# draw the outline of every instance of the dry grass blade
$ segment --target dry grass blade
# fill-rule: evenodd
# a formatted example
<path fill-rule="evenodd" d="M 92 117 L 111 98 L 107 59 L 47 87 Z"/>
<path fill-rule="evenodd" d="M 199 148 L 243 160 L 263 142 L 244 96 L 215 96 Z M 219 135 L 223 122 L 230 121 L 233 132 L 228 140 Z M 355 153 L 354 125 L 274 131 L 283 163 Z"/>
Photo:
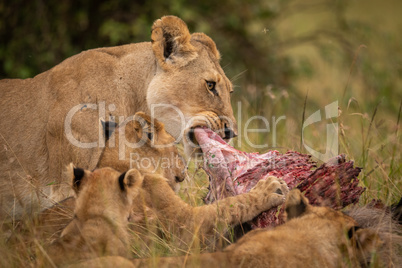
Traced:
<path fill-rule="evenodd" d="M 401 100 L 399 108 L 398 116 L 396 125 L 395 136 L 395 142 L 392 151 L 392 156 L 390 164 L 390 175 L 393 172 L 394 164 L 395 155 L 397 146 L 399 131 L 399 126 L 401 114 L 402 104 L 402 100 Z"/>
<path fill-rule="evenodd" d="M 350 82 L 351 77 L 354 66 L 357 60 L 357 58 L 359 54 L 361 49 L 363 48 L 367 48 L 366 45 L 362 44 L 358 47 L 358 48 L 354 56 L 353 60 L 351 64 L 349 73 L 346 85 L 345 86 L 342 96 L 342 100 L 344 100 L 348 86 Z"/>
<path fill-rule="evenodd" d="M 301 153 L 303 151 L 302 147 L 303 149 L 303 127 L 305 119 L 305 114 L 307 103 L 308 96 L 309 90 L 308 88 L 307 90 L 303 106 L 302 121 L 301 126 L 300 141 L 300 145 L 299 149 Z"/>

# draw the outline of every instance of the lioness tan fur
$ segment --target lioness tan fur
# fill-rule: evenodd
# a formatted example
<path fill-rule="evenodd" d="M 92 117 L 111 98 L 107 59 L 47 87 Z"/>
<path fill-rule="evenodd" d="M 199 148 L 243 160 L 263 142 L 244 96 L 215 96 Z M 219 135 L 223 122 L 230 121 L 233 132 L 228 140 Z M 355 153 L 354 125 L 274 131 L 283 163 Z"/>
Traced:
<path fill-rule="evenodd" d="M 71 162 L 78 166 L 92 170 L 98 163 L 104 147 L 100 120 L 110 121 L 112 117 L 120 122 L 140 111 L 146 112 L 164 123 L 167 130 L 180 143 L 191 128 L 201 125 L 209 126 L 226 138 L 236 135 L 236 124 L 230 102 L 230 94 L 232 86 L 219 64 L 219 53 L 214 42 L 203 33 L 190 34 L 186 24 L 179 18 L 172 16 L 164 16 L 152 25 L 151 42 L 132 44 L 116 47 L 92 49 L 70 57 L 53 68 L 30 79 L 6 79 L 0 81 L 0 121 L 2 125 L 0 133 L 0 219 L 20 218 L 23 213 L 29 213 L 37 207 L 47 207 L 69 195 L 62 186 L 63 180 L 62 172 L 65 166 Z M 184 142 L 187 151 L 192 151 L 186 138 Z M 210 115 L 220 117 L 218 124 Z"/>
<path fill-rule="evenodd" d="M 293 190 L 289 193 L 286 205 L 286 209 L 288 221 L 283 225 L 268 230 L 260 229 L 249 232 L 236 243 L 229 246 L 222 252 L 210 253 L 192 257 L 169 258 L 133 260 L 134 267 L 258 267 L 366 267 L 370 262 L 373 253 L 381 246 L 382 242 L 374 230 L 359 228 L 355 220 L 341 212 L 325 207 L 314 207 L 308 204 L 307 199 L 297 190 Z"/>
<path fill-rule="evenodd" d="M 134 199 L 137 194 L 143 178 L 138 170 L 132 169 L 122 174 L 110 168 L 106 168 L 98 169 L 92 172 L 71 167 L 71 173 L 73 174 L 72 185 L 77 194 L 76 205 L 74 212 L 74 218 L 63 231 L 60 238 L 53 243 L 49 248 L 47 253 L 51 260 L 50 262 L 59 266 L 63 264 L 80 260 L 104 256 L 128 256 L 129 250 L 129 237 L 127 227 L 130 212 L 130 208 Z"/>

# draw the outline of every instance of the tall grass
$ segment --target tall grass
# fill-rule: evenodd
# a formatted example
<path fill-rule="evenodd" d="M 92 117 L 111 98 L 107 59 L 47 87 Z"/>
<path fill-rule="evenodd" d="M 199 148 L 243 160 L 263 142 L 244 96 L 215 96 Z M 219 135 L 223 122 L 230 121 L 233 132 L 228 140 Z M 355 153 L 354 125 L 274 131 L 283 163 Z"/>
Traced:
<path fill-rule="evenodd" d="M 377 39 L 376 31 L 361 33 L 372 36 L 364 46 L 357 42 L 348 55 L 328 40 L 322 40 L 316 43 L 304 43 L 278 52 L 291 57 L 295 65 L 299 67 L 300 74 L 286 88 L 268 84 L 262 85 L 252 80 L 244 81 L 235 77 L 235 92 L 232 97 L 232 105 L 240 126 L 242 133 L 233 143 L 239 150 L 264 152 L 271 150 L 287 151 L 294 150 L 306 153 L 301 141 L 301 131 L 305 119 L 317 110 L 324 111 L 324 107 L 334 101 L 338 101 L 340 116 L 334 120 L 339 124 L 339 153 L 344 153 L 362 169 L 360 176 L 361 184 L 367 189 L 360 200 L 360 205 L 368 204 L 372 199 L 378 199 L 388 206 L 396 202 L 402 197 L 402 163 L 401 154 L 402 148 L 400 132 L 402 99 L 402 87 L 400 61 L 398 70 L 393 56 L 400 57 L 394 48 L 402 42 L 399 24 L 387 23 L 387 32 L 391 36 L 386 44 Z M 40 258 L 47 258 L 43 248 L 45 242 L 37 238 L 33 228 L 23 236 L 29 236 L 28 243 L 24 240 L 19 240 L 18 228 L 0 233 L 0 267 L 29 267 L 41 262 Z M 189 162 L 189 180 L 183 182 L 179 195 L 187 202 L 193 205 L 201 205 L 209 183 L 198 162 Z M 162 240 L 155 232 L 152 247 L 139 250 L 133 244 L 132 251 L 140 257 L 156 257 L 164 255 L 185 253 L 174 246 L 174 241 Z M 279 22 L 275 30 L 287 35 L 291 31 L 302 31 L 303 26 L 302 21 L 307 25 L 312 25 L 324 15 L 318 14 L 298 14 L 297 18 L 287 18 Z M 326 146 L 326 126 L 329 121 L 323 120 L 304 131 L 305 141 L 309 146 L 324 153 Z M 247 132 L 248 140 L 244 133 L 244 125 L 251 117 L 257 115 L 266 118 L 270 124 L 270 131 L 265 133 Z M 347 15 L 356 19 L 364 16 L 370 25 L 370 21 L 355 3 Z M 267 127 L 262 120 L 252 120 L 248 128 L 261 129 Z M 5 240 L 13 233 L 17 235 L 18 247 L 10 247 Z M 282 116 L 287 117 L 278 123 L 274 132 L 272 123 Z M 371 6 L 363 7 L 375 13 L 376 6 L 371 1 Z M 194 251 L 198 244 L 196 238 L 188 250 Z M 263 148 L 256 148 L 247 141 L 257 145 L 268 144 Z M 356 29 L 362 25 L 356 22 Z"/>

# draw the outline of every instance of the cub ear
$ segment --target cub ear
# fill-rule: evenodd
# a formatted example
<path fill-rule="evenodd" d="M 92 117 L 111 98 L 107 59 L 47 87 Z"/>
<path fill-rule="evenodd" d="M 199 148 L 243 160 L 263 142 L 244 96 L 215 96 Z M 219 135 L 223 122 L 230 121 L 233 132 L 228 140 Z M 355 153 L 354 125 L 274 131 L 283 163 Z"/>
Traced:
<path fill-rule="evenodd" d="M 80 168 L 76 168 L 73 164 L 74 163 L 70 163 L 68 167 L 68 171 L 72 179 L 72 187 L 74 191 L 78 194 L 82 184 L 82 181 L 85 175 L 85 170 Z"/>
<path fill-rule="evenodd" d="M 402 197 L 399 202 L 400 203 L 396 203 L 392 205 L 391 206 L 391 210 L 392 216 L 398 223 L 402 225 Z"/>
<path fill-rule="evenodd" d="M 146 128 L 146 129 L 150 128 L 154 128 L 157 131 L 164 129 L 164 124 L 156 119 L 157 118 L 150 118 L 152 117 L 148 115 L 143 112 L 137 112 L 134 116 L 134 120 L 140 123 L 141 124 L 141 128 Z"/>
<path fill-rule="evenodd" d="M 295 188 L 290 191 L 287 197 L 287 199 L 285 203 L 285 210 L 287 218 L 287 220 L 289 220 L 293 218 L 299 217 L 304 213 L 305 213 L 309 204 L 308 200 L 302 194 L 299 189 Z"/>
<path fill-rule="evenodd" d="M 130 169 L 129 171 L 125 172 L 120 175 L 118 180 L 121 191 L 125 192 L 131 189 L 137 189 L 141 186 L 143 181 L 143 177 L 141 173 L 136 169 Z"/>
<path fill-rule="evenodd" d="M 153 52 L 158 61 L 159 65 L 166 71 L 172 68 L 179 68 L 184 66 L 197 57 L 198 55 L 195 48 L 190 43 L 191 36 L 186 24 L 179 18 L 174 16 L 165 16 L 155 21 L 152 27 L 152 32 L 151 36 Z"/>
<path fill-rule="evenodd" d="M 348 237 L 350 240 L 358 261 L 362 264 L 364 264 L 363 267 L 367 267 L 364 265 L 370 264 L 371 260 L 372 254 L 376 251 L 383 245 L 383 241 L 380 238 L 376 231 L 372 229 L 361 228 L 354 226 L 349 229 L 348 233 Z"/>
<path fill-rule="evenodd" d="M 145 136 L 151 141 L 153 141 L 155 134 L 159 133 L 160 131 L 164 129 L 164 125 L 156 119 L 152 118 L 148 115 L 142 112 L 137 112 L 134 116 L 134 122 L 135 130 L 140 139 L 145 138 L 143 135 L 147 135 Z"/>

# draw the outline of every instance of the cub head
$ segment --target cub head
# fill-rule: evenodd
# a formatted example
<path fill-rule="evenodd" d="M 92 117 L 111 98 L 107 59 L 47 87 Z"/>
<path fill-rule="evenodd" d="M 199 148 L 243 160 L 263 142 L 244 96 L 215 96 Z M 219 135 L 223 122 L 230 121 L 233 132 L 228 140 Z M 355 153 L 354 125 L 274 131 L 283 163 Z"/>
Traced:
<path fill-rule="evenodd" d="M 348 263 L 352 262 L 355 265 L 364 267 L 369 266 L 373 253 L 377 251 L 382 244 L 382 242 L 376 232 L 371 229 L 360 228 L 355 220 L 342 212 L 326 207 L 317 207 L 310 205 L 307 198 L 303 196 L 299 189 L 293 189 L 288 195 L 285 205 L 285 219 L 288 221 L 299 221 L 304 228 L 315 228 L 319 231 L 328 233 L 327 237 L 334 237 L 334 233 L 337 240 L 330 243 L 336 243 L 340 250 L 344 259 Z M 324 228 L 319 228 L 320 225 Z"/>
<path fill-rule="evenodd" d="M 184 180 L 187 176 L 185 163 L 183 159 L 180 155 L 175 144 L 175 140 L 165 129 L 164 124 L 142 112 L 137 112 L 134 116 L 122 122 L 118 125 L 112 122 L 104 122 L 103 124 L 105 131 L 105 137 L 108 138 L 105 149 L 97 167 L 103 167 L 112 166 L 116 169 L 121 172 L 134 168 L 144 173 L 154 173 L 159 174 L 165 177 L 173 189 L 178 188 L 178 183 Z"/>
<path fill-rule="evenodd" d="M 157 70 L 147 91 L 147 104 L 152 116 L 157 118 L 164 123 L 167 131 L 179 142 L 183 141 L 188 154 L 194 145 L 191 141 L 191 130 L 198 126 L 205 126 L 210 128 L 227 140 L 237 135 L 237 127 L 230 101 L 230 95 L 233 90 L 232 85 L 219 64 L 220 55 L 213 40 L 209 37 L 202 33 L 196 33 L 190 34 L 186 24 L 180 19 L 174 16 L 165 16 L 154 22 L 151 35 L 153 52 L 156 59 Z"/>
<path fill-rule="evenodd" d="M 71 164 L 68 168 L 71 178 L 72 187 L 76 195 L 75 219 L 82 222 L 97 216 L 100 216 L 121 224 L 128 223 L 128 219 L 130 215 L 133 200 L 137 195 L 142 185 L 143 177 L 139 171 L 135 169 L 131 169 L 126 172 L 122 173 L 110 168 L 103 168 L 90 171 L 77 168 Z"/>

